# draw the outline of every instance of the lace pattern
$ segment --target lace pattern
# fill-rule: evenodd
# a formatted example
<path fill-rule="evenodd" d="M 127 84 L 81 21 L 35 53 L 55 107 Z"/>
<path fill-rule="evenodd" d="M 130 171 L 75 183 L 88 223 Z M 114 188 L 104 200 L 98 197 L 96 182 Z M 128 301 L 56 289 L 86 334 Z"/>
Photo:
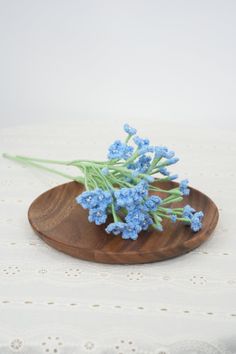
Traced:
<path fill-rule="evenodd" d="M 182 164 L 177 171 L 183 178 L 189 178 L 193 186 L 200 189 L 214 199 L 220 210 L 220 221 L 213 237 L 199 248 L 184 256 L 163 262 L 143 265 L 128 266 L 97 264 L 75 259 L 56 251 L 47 245 L 33 233 L 27 219 L 27 210 L 33 199 L 46 190 L 67 180 L 5 160 L 0 161 L 0 224 L 1 228 L 0 253 L 0 354 L 16 353 L 27 354 L 58 353 L 131 354 L 236 354 L 236 309 L 235 234 L 234 207 L 236 191 L 235 182 L 236 169 L 232 162 L 236 152 L 234 133 L 215 132 L 213 139 L 203 132 L 199 136 L 187 135 L 180 127 L 171 133 L 168 127 L 162 127 L 158 143 L 173 146 L 182 159 Z M 10 153 L 20 152 L 27 155 L 67 159 L 88 156 L 92 159 L 103 158 L 107 145 L 111 142 L 109 135 L 116 136 L 115 127 L 108 124 L 106 134 L 97 140 L 97 131 L 103 134 L 98 122 L 91 131 L 89 123 L 78 124 L 34 127 L 21 127 L 2 130 L 0 137 L 3 150 Z M 150 128 L 151 138 L 156 141 L 156 132 Z M 86 135 L 89 130 L 89 140 Z"/>

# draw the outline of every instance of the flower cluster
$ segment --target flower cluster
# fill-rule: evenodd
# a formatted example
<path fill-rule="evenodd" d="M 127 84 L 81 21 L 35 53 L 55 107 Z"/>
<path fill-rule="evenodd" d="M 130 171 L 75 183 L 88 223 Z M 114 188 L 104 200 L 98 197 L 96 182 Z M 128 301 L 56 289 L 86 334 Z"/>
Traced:
<path fill-rule="evenodd" d="M 88 220 L 98 225 L 105 224 L 109 214 L 113 220 L 105 228 L 106 232 L 116 235 L 120 235 L 123 239 L 129 239 L 136 240 L 140 232 L 148 230 L 151 227 L 158 231 L 163 231 L 162 221 L 166 218 L 173 222 L 181 221 L 190 226 L 195 233 L 202 228 L 203 211 L 197 211 L 187 204 L 184 208 L 170 208 L 172 204 L 182 201 L 184 196 L 189 195 L 190 191 L 187 179 L 181 181 L 178 187 L 169 190 L 165 190 L 158 187 L 158 182 L 163 181 L 170 181 L 179 177 L 169 171 L 168 167 L 178 162 L 179 160 L 173 151 L 164 146 L 156 146 L 150 145 L 149 139 L 140 137 L 136 135 L 136 129 L 124 124 L 124 131 L 128 134 L 125 141 L 115 140 L 108 149 L 108 161 L 104 162 L 86 162 L 86 165 L 77 160 L 77 166 L 85 171 L 85 185 L 87 190 L 76 198 L 77 203 L 84 208 L 89 210 Z M 129 144 L 131 138 L 133 142 L 133 146 Z M 164 198 L 157 195 L 161 192 Z"/>
<path fill-rule="evenodd" d="M 165 146 L 151 145 L 149 139 L 138 136 L 135 128 L 125 124 L 124 129 L 126 135 L 124 140 L 116 140 L 108 147 L 107 161 L 94 161 L 84 160 L 60 161 L 40 159 L 4 154 L 5 157 L 52 172 L 81 183 L 85 186 L 85 191 L 76 198 L 76 203 L 88 210 L 88 220 L 98 225 L 106 224 L 105 229 L 107 233 L 120 236 L 124 239 L 136 240 L 140 232 L 145 231 L 151 228 L 159 231 L 163 230 L 162 221 L 167 218 L 171 223 L 182 222 L 190 227 L 193 232 L 197 232 L 202 228 L 203 212 L 197 211 L 189 205 L 182 207 L 176 207 L 177 203 L 182 201 L 190 192 L 187 179 L 182 180 L 179 184 L 172 184 L 170 188 L 163 189 L 163 183 L 179 178 L 176 174 L 172 174 L 169 168 L 179 161 L 174 151 Z M 39 163 L 50 163 L 76 167 L 83 174 L 75 177 L 42 165 Z"/>
<path fill-rule="evenodd" d="M 191 229 L 196 232 L 200 230 L 202 227 L 202 220 L 204 215 L 202 211 L 196 212 L 196 210 L 189 205 L 186 205 L 183 209 L 183 214 L 182 212 L 183 217 L 188 219 L 189 221 L 190 219 Z"/>
<path fill-rule="evenodd" d="M 106 222 L 107 218 L 107 211 L 108 205 L 110 205 L 112 201 L 112 197 L 110 192 L 102 190 L 103 189 L 97 188 L 96 189 L 92 191 L 88 191 L 83 193 L 77 197 L 76 198 L 76 202 L 86 209 L 89 209 L 89 213 L 88 220 L 91 222 L 95 222 L 96 225 L 100 225 Z"/>

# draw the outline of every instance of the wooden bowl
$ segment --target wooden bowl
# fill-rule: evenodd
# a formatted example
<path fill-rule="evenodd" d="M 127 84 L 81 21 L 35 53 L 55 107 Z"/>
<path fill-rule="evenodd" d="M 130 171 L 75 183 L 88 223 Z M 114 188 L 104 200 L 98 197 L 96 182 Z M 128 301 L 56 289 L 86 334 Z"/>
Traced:
<path fill-rule="evenodd" d="M 194 249 L 207 240 L 216 226 L 219 217 L 218 210 L 213 201 L 204 194 L 199 191 L 192 188 L 189 196 L 184 197 L 184 204 L 189 204 L 197 210 L 203 210 L 205 216 L 203 222 L 203 227 L 199 232 L 195 233 L 187 226 L 180 222 L 173 223 L 166 221 L 163 222 L 164 231 L 160 232 L 153 230 L 142 232 L 137 240 L 125 240 L 118 236 L 110 235 L 105 232 L 105 225 L 97 226 L 93 223 L 88 222 L 88 211 L 76 204 L 75 199 L 83 190 L 83 185 L 75 182 L 70 182 L 56 187 L 44 193 L 34 200 L 29 209 L 28 214 L 29 221 L 35 231 L 47 244 L 60 251 L 81 259 L 98 262 L 116 264 L 132 264 L 145 263 L 159 261 L 178 256 L 188 252 Z M 157 185 L 168 189 L 176 187 L 178 184 L 174 182 L 165 182 Z M 181 206 L 180 202 L 177 206 Z"/>

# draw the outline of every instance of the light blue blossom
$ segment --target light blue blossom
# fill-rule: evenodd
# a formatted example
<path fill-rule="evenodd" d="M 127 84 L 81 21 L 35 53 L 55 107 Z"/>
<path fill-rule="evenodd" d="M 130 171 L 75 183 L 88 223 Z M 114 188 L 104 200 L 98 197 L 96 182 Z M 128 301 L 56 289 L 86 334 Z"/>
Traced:
<path fill-rule="evenodd" d="M 131 175 L 133 177 L 131 178 L 136 178 L 139 174 L 140 173 L 139 170 L 134 170 Z"/>
<path fill-rule="evenodd" d="M 118 159 L 123 158 L 123 157 L 125 146 L 126 145 L 119 140 L 115 140 L 113 144 L 111 144 L 108 150 L 108 158 L 111 159 Z"/>
<path fill-rule="evenodd" d="M 148 193 L 148 186 L 149 188 L 147 181 L 143 180 L 137 184 L 134 188 L 134 200 L 136 200 L 140 202 L 143 198 L 147 197 Z"/>
<path fill-rule="evenodd" d="M 85 192 L 84 192 L 75 198 L 77 203 L 81 205 L 83 208 L 87 209 L 92 208 L 96 206 L 98 202 L 97 200 L 97 196 L 95 191 L 87 191 Z"/>
<path fill-rule="evenodd" d="M 202 227 L 202 219 L 204 215 L 202 211 L 198 212 L 196 212 L 193 216 L 191 220 L 191 229 L 195 232 L 199 231 Z"/>
<path fill-rule="evenodd" d="M 141 225 L 142 230 L 147 230 L 149 226 L 153 224 L 153 220 L 148 213 L 146 215 L 145 213 L 144 221 L 143 219 L 140 223 L 140 227 Z"/>
<path fill-rule="evenodd" d="M 145 208 L 141 203 L 140 205 L 138 205 L 134 208 L 130 210 L 129 211 L 125 218 L 126 222 L 129 224 L 134 224 L 140 226 L 142 230 L 147 230 L 149 226 L 150 225 L 154 222 Z"/>
<path fill-rule="evenodd" d="M 133 151 L 133 147 L 123 143 L 119 140 L 117 140 L 112 144 L 111 144 L 108 150 L 108 159 L 112 160 L 113 159 L 122 159 L 126 160 L 132 156 Z"/>
<path fill-rule="evenodd" d="M 180 183 L 179 188 L 183 196 L 184 195 L 189 195 L 190 191 L 190 189 L 188 187 L 188 183 L 189 183 L 188 179 L 184 179 L 186 180 L 182 180 Z"/>
<path fill-rule="evenodd" d="M 125 125 L 124 123 L 124 128 L 123 126 L 125 132 L 130 135 L 135 135 L 137 132 L 138 131 L 134 128 L 130 126 L 126 123 Z"/>
<path fill-rule="evenodd" d="M 174 180 L 178 178 L 178 174 L 173 174 L 175 175 L 170 175 L 169 178 L 170 181 Z"/>
<path fill-rule="evenodd" d="M 122 233 L 122 238 L 125 239 L 129 239 L 136 240 L 138 238 L 138 234 L 141 230 L 141 228 L 138 224 L 130 223 L 126 223 L 124 229 Z"/>
<path fill-rule="evenodd" d="M 182 215 L 184 218 L 188 218 L 190 220 L 192 219 L 194 212 L 195 214 L 195 209 L 190 206 L 191 205 L 186 205 L 183 209 Z"/>
<path fill-rule="evenodd" d="M 144 173 L 148 171 L 146 170 L 148 170 L 150 166 L 151 158 L 150 156 L 143 155 L 141 156 L 140 156 L 138 160 L 136 165 L 136 169 L 140 170 L 139 171 L 139 172 Z"/>
<path fill-rule="evenodd" d="M 127 223 L 134 223 L 140 225 L 141 222 L 145 220 L 145 217 L 146 213 L 143 208 L 142 205 L 139 205 L 134 208 L 131 209 L 126 216 L 125 219 Z"/>
<path fill-rule="evenodd" d="M 89 222 L 93 222 L 97 225 L 100 225 L 105 223 L 107 218 L 107 214 L 105 210 L 102 208 L 97 207 L 89 210 L 89 214 L 88 218 Z"/>
<path fill-rule="evenodd" d="M 145 138 L 144 139 L 139 137 L 140 136 L 135 136 L 133 139 L 134 143 L 138 146 L 139 149 L 149 146 L 150 142 L 149 139 Z"/>
<path fill-rule="evenodd" d="M 121 222 L 117 221 L 119 222 L 110 223 L 105 230 L 108 233 L 114 233 L 112 234 L 117 235 L 123 232 L 125 225 L 125 223 Z"/>
<path fill-rule="evenodd" d="M 152 146 L 143 146 L 143 147 L 139 149 L 138 153 L 140 154 L 138 155 L 142 155 L 148 153 L 153 153 L 154 151 L 154 147 Z"/>
<path fill-rule="evenodd" d="M 107 175 L 109 174 L 109 169 L 107 167 L 103 167 L 105 168 L 102 168 L 101 173 L 102 171 L 102 174 L 106 176 Z"/>
<path fill-rule="evenodd" d="M 125 160 L 129 159 L 132 155 L 133 153 L 134 148 L 132 146 L 126 145 L 125 146 L 123 154 L 123 157 L 121 157 Z"/>
<path fill-rule="evenodd" d="M 166 167 L 161 167 L 160 169 L 159 167 L 159 171 L 162 175 L 166 176 L 169 176 L 170 174 L 170 172 L 168 171 Z"/>
<path fill-rule="evenodd" d="M 89 210 L 88 220 L 98 225 L 104 224 L 112 208 L 117 214 L 119 221 L 115 221 L 109 224 L 106 228 L 106 232 L 116 235 L 120 234 L 122 238 L 136 240 L 140 231 L 148 229 L 151 224 L 158 232 L 163 230 L 162 223 L 162 219 L 166 217 L 173 223 L 178 220 L 177 214 L 181 213 L 185 223 L 189 224 L 192 230 L 196 232 L 200 230 L 202 226 L 203 213 L 195 211 L 191 206 L 187 205 L 183 208 L 177 208 L 177 213 L 170 208 L 162 207 L 162 199 L 157 195 L 148 195 L 150 185 L 155 179 L 149 172 L 153 160 L 154 170 L 166 177 L 159 180 L 173 180 L 179 177 L 177 174 L 171 175 L 166 166 L 174 164 L 179 160 L 173 151 L 164 146 L 151 146 L 149 140 L 136 136 L 132 139 L 137 146 L 137 153 L 134 154 L 134 148 L 118 139 L 109 147 L 108 156 L 109 160 L 126 160 L 131 158 L 131 162 L 124 164 L 123 162 L 111 161 L 107 165 L 103 164 L 101 168 L 101 172 L 104 177 L 99 179 L 97 183 L 100 187 L 100 181 L 108 180 L 102 184 L 107 188 L 108 183 L 116 185 L 113 191 L 109 191 L 98 188 L 83 193 L 76 198 L 77 203 Z M 171 195 L 188 195 L 190 191 L 188 187 L 188 179 L 180 181 L 179 187 L 173 188 L 170 192 Z M 136 134 L 136 130 L 125 123 L 124 130 L 130 136 Z M 115 182 L 117 177 L 119 185 L 123 178 L 124 183 L 119 190 Z M 111 167 L 117 164 L 116 170 Z M 131 187 L 126 187 L 128 181 Z M 164 162 L 159 162 L 162 157 Z M 127 167 L 131 173 L 127 173 Z M 124 175 L 122 177 L 122 171 L 124 171 Z M 141 181 L 135 185 L 138 180 Z"/>
<path fill-rule="evenodd" d="M 151 196 L 146 200 L 144 204 L 147 209 L 147 210 L 151 211 L 155 211 L 157 210 L 159 205 L 162 203 L 162 199 L 158 196 L 157 195 L 153 195 Z"/>
<path fill-rule="evenodd" d="M 154 182 L 155 180 L 155 178 L 154 177 L 150 175 L 146 175 L 145 178 L 145 180 L 149 182 L 150 183 Z"/>
<path fill-rule="evenodd" d="M 171 165 L 176 163 L 180 160 L 178 159 L 180 158 L 174 157 L 171 158 L 166 160 L 165 163 L 167 165 Z"/>
<path fill-rule="evenodd" d="M 146 181 L 142 180 L 142 181 L 138 183 L 135 187 L 131 188 L 127 188 L 125 187 L 115 191 L 114 194 L 116 201 L 117 205 L 121 207 L 131 208 L 143 201 L 143 199 L 147 196 L 148 192 L 148 184 Z"/>
<path fill-rule="evenodd" d="M 151 160 L 152 160 L 151 157 L 144 154 L 145 155 L 141 155 L 138 160 L 134 163 L 131 163 L 127 165 L 128 169 L 130 169 L 138 171 L 140 173 L 146 173 L 148 170 L 149 169 Z"/>
<path fill-rule="evenodd" d="M 169 159 L 173 158 L 175 154 L 174 151 L 169 150 L 167 147 L 160 146 L 156 146 L 155 149 L 155 158 L 161 159 L 159 158 L 165 158 Z"/>
<path fill-rule="evenodd" d="M 134 203 L 133 196 L 134 195 L 133 190 L 132 188 L 127 188 L 125 187 L 115 191 L 114 194 L 114 195 L 116 199 L 116 204 L 120 207 L 126 207 L 133 206 Z"/>
<path fill-rule="evenodd" d="M 174 224 L 176 222 L 177 218 L 178 217 L 174 214 L 172 214 L 170 218 L 170 219 Z"/>
<path fill-rule="evenodd" d="M 88 191 L 84 192 L 76 198 L 76 202 L 86 209 L 90 209 L 93 208 L 98 207 L 102 209 L 106 209 L 108 205 L 112 202 L 112 197 L 110 192 L 98 188 L 92 191 Z"/>
<path fill-rule="evenodd" d="M 96 191 L 95 192 L 97 197 L 97 203 L 100 208 L 106 209 L 108 205 L 112 202 L 112 197 L 110 192 L 102 190 L 103 189 L 98 188 L 94 190 Z"/>

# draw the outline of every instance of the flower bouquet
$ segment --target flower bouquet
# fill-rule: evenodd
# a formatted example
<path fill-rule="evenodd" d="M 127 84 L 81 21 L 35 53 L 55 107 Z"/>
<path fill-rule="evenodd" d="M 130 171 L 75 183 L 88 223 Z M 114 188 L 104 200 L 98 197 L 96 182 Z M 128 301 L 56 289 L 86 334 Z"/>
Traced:
<path fill-rule="evenodd" d="M 203 211 L 196 211 L 190 204 L 183 207 L 172 207 L 183 200 L 184 196 L 189 195 L 188 180 L 182 180 L 177 187 L 170 189 L 161 188 L 163 182 L 178 179 L 177 175 L 169 173 L 168 167 L 178 162 L 179 158 L 175 157 L 175 153 L 164 146 L 158 146 L 150 145 L 149 139 L 139 137 L 135 129 L 125 123 L 124 128 L 126 135 L 123 141 L 115 140 L 109 147 L 106 161 L 75 160 L 71 161 L 50 160 L 21 156 L 12 156 L 8 154 L 2 154 L 7 158 L 61 175 L 84 185 L 85 191 L 76 197 L 76 201 L 79 205 L 88 210 L 88 221 L 100 225 L 105 224 L 104 228 L 107 233 L 120 236 L 124 239 L 136 240 L 140 232 L 152 228 L 160 232 L 163 231 L 162 221 L 167 218 L 171 223 L 181 222 L 189 226 L 194 233 L 202 228 Z M 41 164 L 41 163 L 74 166 L 82 173 L 78 176 L 72 176 Z M 107 224 L 109 214 L 112 218 L 111 223 Z"/>

